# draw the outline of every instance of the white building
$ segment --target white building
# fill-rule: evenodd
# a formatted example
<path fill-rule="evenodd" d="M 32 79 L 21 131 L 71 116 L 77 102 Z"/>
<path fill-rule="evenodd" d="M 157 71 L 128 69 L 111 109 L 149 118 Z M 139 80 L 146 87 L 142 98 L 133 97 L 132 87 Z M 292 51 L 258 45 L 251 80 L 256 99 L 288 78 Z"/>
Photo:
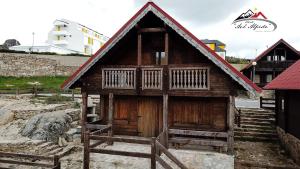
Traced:
<path fill-rule="evenodd" d="M 67 54 L 76 53 L 80 54 L 91 55 L 98 51 L 109 38 L 98 32 L 78 23 L 69 20 L 63 19 L 53 21 L 53 26 L 51 30 L 48 34 L 48 40 L 43 44 L 39 45 L 33 44 L 35 45 L 27 45 L 13 46 L 8 49 L 13 50 L 31 52 L 52 52 L 60 54 Z"/>
<path fill-rule="evenodd" d="M 75 22 L 69 20 L 63 19 L 59 19 L 61 20 L 56 20 L 54 21 L 52 30 L 49 32 L 48 37 L 47 43 L 62 47 L 69 50 L 78 51 L 78 53 L 80 53 L 90 55 L 95 53 L 108 39 L 108 37 L 104 36 L 104 35 L 85 26 Z"/>

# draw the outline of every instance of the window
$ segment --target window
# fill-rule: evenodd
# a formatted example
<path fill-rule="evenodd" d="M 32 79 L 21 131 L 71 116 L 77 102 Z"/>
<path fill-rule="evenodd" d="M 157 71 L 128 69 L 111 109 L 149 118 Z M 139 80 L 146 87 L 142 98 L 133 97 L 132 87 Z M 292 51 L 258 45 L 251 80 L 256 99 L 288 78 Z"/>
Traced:
<path fill-rule="evenodd" d="M 277 55 L 273 56 L 274 58 L 273 59 L 274 61 L 278 61 L 278 56 Z"/>
<path fill-rule="evenodd" d="M 87 54 L 88 52 L 88 48 L 86 47 L 84 47 L 84 53 Z"/>
<path fill-rule="evenodd" d="M 266 74 L 266 81 L 267 83 L 271 82 L 273 77 L 272 78 L 272 74 L 268 74 L 267 76 Z"/>
<path fill-rule="evenodd" d="M 87 33 L 88 33 L 88 30 L 86 28 L 82 28 L 82 32 Z"/>
<path fill-rule="evenodd" d="M 61 38 L 60 36 L 57 36 L 57 39 L 58 41 L 62 39 Z"/>
<path fill-rule="evenodd" d="M 286 60 L 285 56 L 281 56 L 281 61 L 285 61 Z"/>
<path fill-rule="evenodd" d="M 88 37 L 88 43 L 89 45 L 93 45 L 94 41 L 94 39 L 90 37 Z"/>
<path fill-rule="evenodd" d="M 281 98 L 281 112 L 284 112 L 285 108 L 285 103 L 284 98 Z"/>
<path fill-rule="evenodd" d="M 167 59 L 165 53 L 166 52 L 156 52 L 155 56 L 156 60 L 156 65 L 167 65 Z"/>
<path fill-rule="evenodd" d="M 260 83 L 260 75 L 256 74 L 254 79 L 254 83 L 258 83 L 256 84 Z"/>
<path fill-rule="evenodd" d="M 61 26 L 57 25 L 59 26 L 56 26 L 56 31 L 60 31 L 61 30 Z"/>
<path fill-rule="evenodd" d="M 271 61 L 271 56 L 269 56 L 271 55 L 267 56 L 267 61 Z"/>

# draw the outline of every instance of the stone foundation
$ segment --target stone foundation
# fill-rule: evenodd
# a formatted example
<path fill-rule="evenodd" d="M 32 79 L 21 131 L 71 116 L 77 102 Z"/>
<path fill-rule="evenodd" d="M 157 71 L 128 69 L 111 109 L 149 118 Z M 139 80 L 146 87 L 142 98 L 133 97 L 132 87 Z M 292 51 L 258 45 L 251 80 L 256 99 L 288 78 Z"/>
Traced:
<path fill-rule="evenodd" d="M 300 164 L 300 139 L 297 138 L 290 134 L 285 132 L 284 130 L 279 127 L 277 127 L 277 132 L 280 139 L 282 145 L 291 156 L 296 163 L 299 164 Z"/>

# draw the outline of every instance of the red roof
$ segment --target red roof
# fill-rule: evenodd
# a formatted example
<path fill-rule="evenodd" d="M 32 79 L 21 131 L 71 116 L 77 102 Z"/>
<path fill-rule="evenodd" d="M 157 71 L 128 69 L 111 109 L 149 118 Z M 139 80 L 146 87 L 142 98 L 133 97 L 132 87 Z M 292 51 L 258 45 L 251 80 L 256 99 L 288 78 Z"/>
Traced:
<path fill-rule="evenodd" d="M 288 47 L 293 51 L 296 53 L 298 53 L 300 55 L 299 51 L 298 51 L 284 40 L 282 39 L 281 39 L 278 41 L 270 47 L 263 52 L 258 56 L 250 63 L 241 70 L 240 71 L 242 72 L 247 69 L 251 67 L 252 66 L 252 62 L 256 62 L 258 61 L 265 56 L 272 50 L 276 47 L 281 43 L 285 44 Z"/>
<path fill-rule="evenodd" d="M 132 26 L 132 22 L 140 18 L 140 17 L 147 9 L 153 12 L 158 12 L 158 15 L 161 15 L 161 19 L 164 18 L 170 22 L 167 23 L 179 29 L 175 31 L 182 31 L 182 36 L 186 36 L 194 42 L 196 43 L 196 48 L 198 47 L 205 50 L 205 54 L 210 56 L 212 61 L 215 61 L 216 65 L 220 67 L 235 80 L 240 84 L 247 90 L 252 91 L 261 92 L 261 88 L 260 88 L 251 81 L 232 66 L 226 61 L 207 46 L 197 38 L 168 14 L 160 8 L 153 2 L 148 2 L 127 22 L 109 39 L 109 41 L 104 44 L 89 60 L 85 63 L 71 76 L 60 86 L 64 89 L 71 87 L 94 63 L 102 56 L 99 56 L 107 50 L 114 42 L 118 40 L 121 35 L 128 27 Z"/>
<path fill-rule="evenodd" d="M 300 60 L 297 61 L 297 62 L 290 66 L 290 67 L 280 74 L 273 80 L 267 85 L 263 88 L 266 89 L 273 90 L 273 89 L 292 90 L 300 90 Z"/>

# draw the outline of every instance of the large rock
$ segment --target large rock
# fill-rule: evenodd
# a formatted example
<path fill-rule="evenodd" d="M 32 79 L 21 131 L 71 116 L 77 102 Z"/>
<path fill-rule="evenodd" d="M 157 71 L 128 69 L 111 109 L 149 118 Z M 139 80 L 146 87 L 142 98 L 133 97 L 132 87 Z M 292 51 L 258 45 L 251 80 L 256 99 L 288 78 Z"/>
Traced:
<path fill-rule="evenodd" d="M 70 128 L 72 122 L 78 120 L 79 118 L 80 110 L 76 109 L 66 109 L 68 110 L 64 110 L 46 113 L 36 115 L 30 119 L 23 129 L 21 130 L 21 134 L 28 137 L 33 139 L 50 141 L 54 142 L 58 142 L 59 138 L 59 137 L 64 138 L 66 137 L 66 133 Z"/>
<path fill-rule="evenodd" d="M 14 113 L 11 111 L 3 108 L 1 109 L 0 110 L 0 125 L 4 125 L 14 120 Z"/>

